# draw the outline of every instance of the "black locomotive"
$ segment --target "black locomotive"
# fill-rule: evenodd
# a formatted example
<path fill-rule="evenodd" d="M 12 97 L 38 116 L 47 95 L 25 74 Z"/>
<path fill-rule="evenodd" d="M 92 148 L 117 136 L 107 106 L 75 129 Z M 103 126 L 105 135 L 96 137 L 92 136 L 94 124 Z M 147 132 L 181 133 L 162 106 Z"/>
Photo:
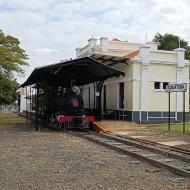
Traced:
<path fill-rule="evenodd" d="M 92 124 L 94 121 L 94 117 L 93 115 L 89 115 L 84 109 L 84 103 L 82 98 L 80 94 L 80 88 L 76 86 L 71 87 L 73 88 L 68 89 L 60 87 L 54 87 L 46 88 L 46 93 L 45 110 L 45 114 L 49 123 L 50 128 L 90 128 Z"/>

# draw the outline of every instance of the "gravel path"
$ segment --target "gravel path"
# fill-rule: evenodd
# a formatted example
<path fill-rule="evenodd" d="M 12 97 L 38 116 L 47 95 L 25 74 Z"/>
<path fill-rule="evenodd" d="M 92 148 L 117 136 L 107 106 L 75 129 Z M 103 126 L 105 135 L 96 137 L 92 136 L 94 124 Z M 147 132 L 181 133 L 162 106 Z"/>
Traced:
<path fill-rule="evenodd" d="M 161 189 L 190 189 L 190 184 L 189 180 L 170 174 L 164 170 L 160 170 L 145 163 L 139 161 L 132 158 L 107 149 L 88 141 L 63 132 L 48 131 L 44 132 L 35 132 L 34 128 L 30 128 L 23 125 L 10 125 L 6 126 L 0 126 L 0 190 L 31 190 L 35 189 L 40 190 L 94 190 L 100 190 L 104 189 L 109 190 L 144 189 L 148 190 Z"/>

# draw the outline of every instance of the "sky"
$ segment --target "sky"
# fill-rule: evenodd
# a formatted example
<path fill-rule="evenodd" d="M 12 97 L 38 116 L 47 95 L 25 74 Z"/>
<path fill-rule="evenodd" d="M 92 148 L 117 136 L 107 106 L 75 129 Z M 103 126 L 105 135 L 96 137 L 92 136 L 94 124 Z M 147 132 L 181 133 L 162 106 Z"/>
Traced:
<path fill-rule="evenodd" d="M 154 35 L 159 32 L 160 34 L 170 33 L 178 35 L 182 38 L 190 42 L 190 0 L 106 0 L 0 0 L 0 28 L 5 33 L 19 38 L 22 47 L 30 57 L 29 62 L 30 66 L 26 67 L 26 75 L 23 77 L 17 77 L 19 84 L 25 81 L 35 67 L 58 62 L 64 59 L 75 58 L 75 48 L 87 45 L 87 40 L 92 37 L 99 39 L 100 37 L 117 38 L 131 42 L 139 42 L 144 43 L 147 35 L 147 40 L 151 41 Z"/>

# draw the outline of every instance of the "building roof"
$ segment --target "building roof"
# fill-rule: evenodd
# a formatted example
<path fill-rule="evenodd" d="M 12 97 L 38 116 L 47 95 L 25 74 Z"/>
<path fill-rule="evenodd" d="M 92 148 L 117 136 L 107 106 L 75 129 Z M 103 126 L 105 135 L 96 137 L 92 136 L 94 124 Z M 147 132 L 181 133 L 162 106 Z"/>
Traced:
<path fill-rule="evenodd" d="M 109 66 L 113 66 L 117 64 L 127 64 L 128 59 L 129 60 L 127 57 L 115 56 L 111 55 L 99 54 L 95 54 L 97 53 L 93 54 L 89 57 L 91 57 L 96 60 L 105 65 Z"/>
<path fill-rule="evenodd" d="M 134 51 L 130 53 L 123 56 L 117 56 L 102 54 L 98 54 L 96 53 L 91 55 L 90 57 L 91 57 L 100 62 L 101 63 L 102 63 L 108 66 L 113 66 L 119 64 L 128 64 L 128 61 L 137 56 L 137 54 L 138 56 L 140 52 L 141 51 L 138 50 Z"/>
<path fill-rule="evenodd" d="M 122 41 L 117 38 L 114 38 L 110 41 Z"/>
<path fill-rule="evenodd" d="M 71 83 L 71 81 L 75 81 L 76 86 L 77 85 L 83 85 L 88 84 L 99 81 L 105 80 L 108 78 L 121 76 L 125 76 L 124 72 L 122 72 L 118 70 L 103 64 L 92 58 L 88 57 L 84 57 L 84 58 L 75 59 L 67 61 L 36 68 L 34 70 L 28 78 L 21 86 L 22 87 L 38 83 L 39 82 L 45 82 L 53 86 L 57 86 L 70 87 Z"/>
<path fill-rule="evenodd" d="M 137 56 L 138 54 L 139 56 L 140 51 L 138 50 L 136 51 L 134 51 L 128 54 L 123 57 L 124 59 L 124 57 L 128 59 L 131 59 Z"/>

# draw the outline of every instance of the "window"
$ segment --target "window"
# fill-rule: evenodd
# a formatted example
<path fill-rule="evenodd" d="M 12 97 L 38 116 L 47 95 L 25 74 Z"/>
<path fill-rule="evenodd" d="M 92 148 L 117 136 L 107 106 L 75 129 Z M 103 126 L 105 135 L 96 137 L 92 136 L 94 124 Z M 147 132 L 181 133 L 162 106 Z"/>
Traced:
<path fill-rule="evenodd" d="M 124 109 L 124 82 L 120 83 L 119 84 L 119 109 Z"/>
<path fill-rule="evenodd" d="M 167 87 L 169 83 L 167 82 L 163 82 L 163 89 L 167 89 L 165 88 Z"/>
<path fill-rule="evenodd" d="M 154 89 L 160 89 L 160 82 L 154 82 Z"/>

